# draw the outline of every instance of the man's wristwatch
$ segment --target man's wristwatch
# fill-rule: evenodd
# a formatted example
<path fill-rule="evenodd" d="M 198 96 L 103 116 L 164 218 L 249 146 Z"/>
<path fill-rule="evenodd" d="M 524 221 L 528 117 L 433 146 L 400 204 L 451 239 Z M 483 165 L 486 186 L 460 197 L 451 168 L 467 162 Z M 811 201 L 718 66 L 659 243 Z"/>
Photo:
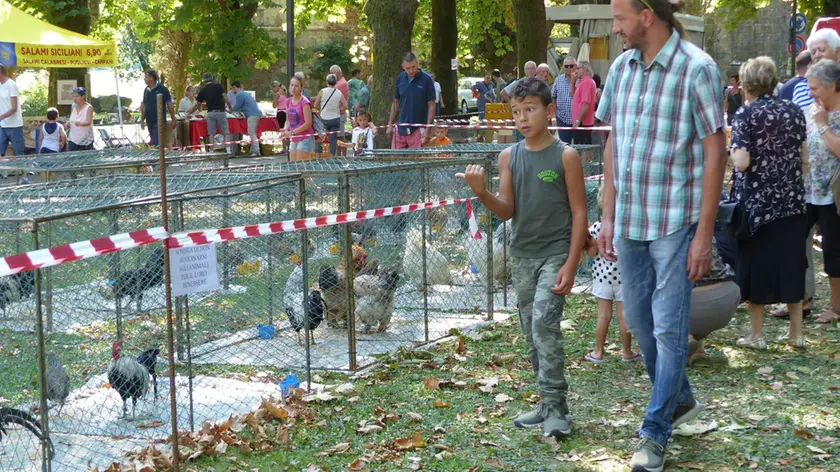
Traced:
<path fill-rule="evenodd" d="M 821 136 L 822 135 L 828 131 L 830 126 L 826 125 L 819 128 L 818 127 L 818 132 Z"/>

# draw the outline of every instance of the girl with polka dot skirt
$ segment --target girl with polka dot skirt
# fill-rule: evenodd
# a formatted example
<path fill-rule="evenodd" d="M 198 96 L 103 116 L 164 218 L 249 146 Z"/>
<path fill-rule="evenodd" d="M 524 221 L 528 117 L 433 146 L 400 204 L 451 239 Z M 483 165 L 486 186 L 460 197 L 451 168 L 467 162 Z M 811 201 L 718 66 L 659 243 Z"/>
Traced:
<path fill-rule="evenodd" d="M 640 354 L 631 349 L 631 336 L 624 321 L 621 293 L 621 284 L 619 268 L 617 263 L 606 260 L 599 256 L 596 242 L 600 231 L 601 223 L 596 221 L 589 229 L 589 237 L 586 242 L 585 249 L 589 256 L 595 258 L 592 269 L 592 293 L 598 300 L 598 316 L 596 328 L 596 344 L 594 350 L 586 354 L 585 359 L 596 364 L 604 363 L 604 348 L 613 314 L 613 306 L 615 302 L 615 312 L 618 319 L 622 349 L 622 361 L 627 362 L 635 361 L 641 358 Z M 603 183 L 598 195 L 598 205 L 602 206 Z"/>

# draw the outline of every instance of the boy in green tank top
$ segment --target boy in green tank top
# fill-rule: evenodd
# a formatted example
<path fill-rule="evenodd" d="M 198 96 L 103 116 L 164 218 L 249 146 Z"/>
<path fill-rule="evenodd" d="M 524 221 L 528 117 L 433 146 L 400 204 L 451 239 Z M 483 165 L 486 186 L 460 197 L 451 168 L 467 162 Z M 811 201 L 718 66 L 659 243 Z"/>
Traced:
<path fill-rule="evenodd" d="M 501 152 L 498 160 L 500 187 L 498 196 L 486 190 L 484 167 L 470 164 L 458 177 L 463 178 L 486 207 L 502 220 L 512 220 L 511 263 L 514 287 L 517 294 L 521 326 L 529 347 L 529 356 L 536 376 L 541 402 L 533 411 L 522 414 L 514 420 L 515 426 L 526 428 L 542 426 L 545 436 L 564 437 L 571 433 L 566 397 L 567 385 L 564 375 L 565 354 L 561 325 L 565 296 L 572 291 L 576 271 L 587 234 L 587 209 L 582 165 L 577 151 L 553 136 L 548 128 L 549 119 L 554 116 L 555 111 L 549 86 L 536 78 L 526 78 L 517 83 L 511 94 L 512 111 L 517 129 L 526 139 Z"/>

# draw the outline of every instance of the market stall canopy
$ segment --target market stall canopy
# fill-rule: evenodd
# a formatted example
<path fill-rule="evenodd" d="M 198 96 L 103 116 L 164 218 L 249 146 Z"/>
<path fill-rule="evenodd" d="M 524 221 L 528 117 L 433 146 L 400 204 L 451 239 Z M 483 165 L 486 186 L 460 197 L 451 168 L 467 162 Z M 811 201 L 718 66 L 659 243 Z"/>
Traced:
<path fill-rule="evenodd" d="M 116 47 L 114 41 L 100 41 L 50 24 L 27 14 L 4 0 L 0 0 L 0 64 L 9 67 L 38 68 L 70 68 L 115 67 L 117 63 Z"/>

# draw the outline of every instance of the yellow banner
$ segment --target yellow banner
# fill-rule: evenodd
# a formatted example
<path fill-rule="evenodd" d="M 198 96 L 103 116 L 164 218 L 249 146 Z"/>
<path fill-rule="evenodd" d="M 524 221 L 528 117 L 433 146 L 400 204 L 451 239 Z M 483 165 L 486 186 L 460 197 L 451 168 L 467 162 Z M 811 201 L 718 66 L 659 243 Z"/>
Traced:
<path fill-rule="evenodd" d="M 485 118 L 489 120 L 509 120 L 513 119 L 511 111 L 510 105 L 506 103 L 487 103 L 485 106 Z"/>
<path fill-rule="evenodd" d="M 34 44 L 16 43 L 15 47 L 17 67 L 73 68 L 104 67 L 114 67 L 117 62 L 116 48 L 112 45 L 102 46 L 47 46 Z"/>

